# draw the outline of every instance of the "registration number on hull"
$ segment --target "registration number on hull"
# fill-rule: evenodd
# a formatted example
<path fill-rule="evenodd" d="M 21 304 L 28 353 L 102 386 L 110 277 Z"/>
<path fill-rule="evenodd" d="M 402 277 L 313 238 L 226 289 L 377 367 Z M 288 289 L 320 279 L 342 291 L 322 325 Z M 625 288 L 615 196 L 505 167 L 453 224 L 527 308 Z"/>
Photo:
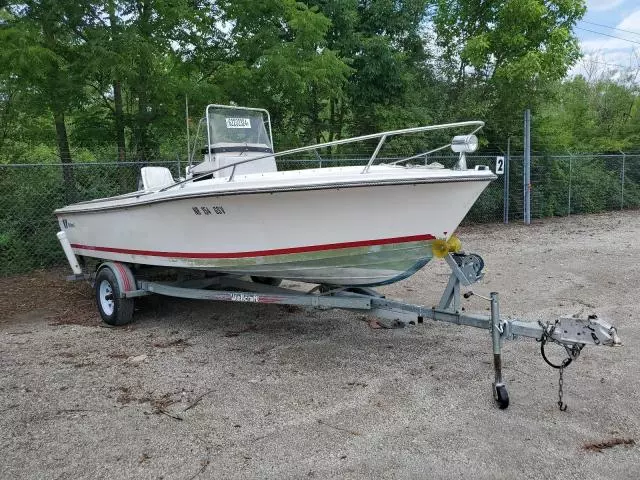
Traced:
<path fill-rule="evenodd" d="M 224 215 L 227 213 L 222 206 L 193 206 L 192 209 L 195 215 L 213 215 L 211 214 L 220 215 Z"/>

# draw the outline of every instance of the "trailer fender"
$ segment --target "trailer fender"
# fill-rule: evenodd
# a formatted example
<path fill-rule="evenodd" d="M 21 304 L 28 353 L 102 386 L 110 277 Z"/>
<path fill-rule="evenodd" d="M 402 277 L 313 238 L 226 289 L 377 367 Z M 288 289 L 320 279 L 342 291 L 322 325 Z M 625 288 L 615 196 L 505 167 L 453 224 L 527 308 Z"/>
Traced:
<path fill-rule="evenodd" d="M 96 273 L 98 274 L 103 268 L 109 268 L 113 273 L 118 283 L 118 287 L 119 298 L 125 298 L 125 293 L 132 291 L 137 290 L 136 282 L 132 272 L 128 266 L 119 262 L 103 262 L 98 268 Z"/>

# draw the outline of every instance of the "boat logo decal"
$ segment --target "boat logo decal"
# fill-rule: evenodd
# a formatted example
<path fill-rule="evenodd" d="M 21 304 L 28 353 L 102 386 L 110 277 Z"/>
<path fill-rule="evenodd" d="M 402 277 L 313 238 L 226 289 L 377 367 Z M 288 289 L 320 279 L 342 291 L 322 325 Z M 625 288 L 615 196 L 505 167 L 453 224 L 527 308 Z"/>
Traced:
<path fill-rule="evenodd" d="M 192 209 L 195 215 L 209 215 L 213 214 L 220 215 L 225 215 L 226 213 L 223 207 L 219 206 L 213 206 L 209 207 L 205 206 L 193 206 Z"/>
<path fill-rule="evenodd" d="M 242 293 L 231 293 L 231 300 L 237 302 L 244 302 L 259 303 L 259 295 Z"/>
<path fill-rule="evenodd" d="M 62 219 L 63 227 L 66 229 L 75 227 L 75 224 L 71 222 L 70 222 L 66 219 Z"/>
<path fill-rule="evenodd" d="M 251 127 L 250 118 L 225 118 L 226 124 L 227 129 L 238 129 L 236 128 L 245 129 L 250 129 Z"/>

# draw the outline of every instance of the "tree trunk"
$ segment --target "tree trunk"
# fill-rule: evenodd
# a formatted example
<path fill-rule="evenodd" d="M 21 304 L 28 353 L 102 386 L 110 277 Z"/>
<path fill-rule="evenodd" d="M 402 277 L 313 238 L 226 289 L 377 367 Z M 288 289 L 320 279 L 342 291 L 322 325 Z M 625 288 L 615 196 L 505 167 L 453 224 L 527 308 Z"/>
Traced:
<path fill-rule="evenodd" d="M 114 93 L 115 119 L 116 136 L 118 156 L 118 161 L 122 162 L 126 161 L 126 156 L 125 127 L 123 110 L 122 89 L 121 81 L 118 75 L 114 72 L 112 85 Z M 109 17 L 111 36 L 111 45 L 115 47 L 119 34 L 118 21 L 115 10 L 115 4 L 113 0 L 108 0 L 107 7 Z"/>
<path fill-rule="evenodd" d="M 148 131 L 148 109 L 149 107 L 146 93 L 144 88 L 142 88 L 137 91 L 138 97 L 138 111 L 136 117 L 136 122 L 134 127 L 135 133 L 135 137 L 136 157 L 139 162 L 144 164 L 148 163 L 149 150 Z M 146 74 L 139 72 L 138 80 L 142 85 L 146 84 L 147 80 Z"/>
<path fill-rule="evenodd" d="M 62 168 L 65 196 L 68 203 L 74 203 L 76 194 L 72 162 L 65 122 L 65 115 L 66 99 L 62 96 L 64 81 L 64 75 L 58 64 L 54 63 L 48 68 L 46 91 L 49 101 L 49 107 L 53 115 L 56 132 L 56 140 Z M 51 52 L 55 52 L 57 47 L 55 36 L 49 28 L 47 24 L 43 24 L 43 31 L 45 40 L 45 44 Z"/>
<path fill-rule="evenodd" d="M 329 129 L 331 133 L 330 136 L 330 141 L 340 140 L 343 127 L 344 111 L 343 106 L 338 98 L 332 98 L 330 101 L 330 124 Z M 338 152 L 339 146 L 333 146 L 331 149 L 331 154 L 334 155 Z"/>
<path fill-rule="evenodd" d="M 311 127 L 311 134 L 313 141 L 317 144 L 322 143 L 321 133 L 321 128 L 319 119 L 319 115 L 320 107 L 318 101 L 316 88 L 311 87 L 312 89 L 311 95 L 312 97 L 309 114 Z"/>
<path fill-rule="evenodd" d="M 62 168 L 65 191 L 65 195 L 68 202 L 75 202 L 75 190 L 74 175 L 71 156 L 65 122 L 64 110 L 57 105 L 52 105 L 53 114 L 56 131 L 56 137 Z"/>
<path fill-rule="evenodd" d="M 138 161 L 145 164 L 148 162 L 150 151 L 148 125 L 149 123 L 149 97 L 148 93 L 151 64 L 150 54 L 145 44 L 150 41 L 151 33 L 150 20 L 151 22 L 151 8 L 149 0 L 144 0 L 137 3 L 137 7 L 139 16 L 138 23 L 138 29 L 139 41 L 143 44 L 139 51 L 138 62 L 138 73 L 137 78 L 136 93 L 138 100 L 138 111 L 136 116 L 135 133 L 136 153 Z"/>
<path fill-rule="evenodd" d="M 336 108 L 335 102 L 336 104 L 336 98 L 330 98 L 330 105 L 329 124 L 328 128 L 329 132 L 329 136 L 328 141 L 330 142 L 335 139 L 335 123 L 336 119 L 335 118 Z"/>
<path fill-rule="evenodd" d="M 126 161 L 126 151 L 124 117 L 123 111 L 122 88 L 120 80 L 113 81 L 115 112 L 115 122 L 118 157 L 118 161 L 122 162 Z"/>
<path fill-rule="evenodd" d="M 2 125 L 2 131 L 0 134 L 0 151 L 5 141 L 9 137 L 10 128 L 13 126 L 10 120 L 13 118 L 12 113 L 12 109 L 14 96 L 14 92 L 6 92 L 5 90 L 4 94 L 6 95 L 4 104 L 4 108 L 0 114 L 0 125 Z"/>

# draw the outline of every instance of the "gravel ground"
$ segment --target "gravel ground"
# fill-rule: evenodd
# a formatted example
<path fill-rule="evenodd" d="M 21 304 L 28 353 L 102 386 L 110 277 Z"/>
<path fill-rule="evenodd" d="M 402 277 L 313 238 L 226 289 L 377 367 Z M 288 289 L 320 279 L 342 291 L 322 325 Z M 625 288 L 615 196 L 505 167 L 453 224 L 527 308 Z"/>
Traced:
<path fill-rule="evenodd" d="M 312 311 L 268 305 L 226 304 L 151 297 L 138 300 L 134 324 L 123 328 L 107 328 L 99 322 L 88 285 L 64 282 L 65 269 L 0 280 L 0 479 L 27 478 L 189 479 L 198 478 L 476 478 L 640 479 L 640 377 L 637 285 L 640 281 L 640 211 L 544 220 L 529 227 L 489 225 L 461 229 L 464 249 L 483 255 L 487 265 L 485 280 L 474 289 L 479 293 L 501 292 L 501 313 L 527 320 L 551 320 L 560 315 L 595 312 L 618 326 L 624 348 L 588 348 L 565 372 L 566 413 L 556 408 L 558 375 L 542 361 L 536 342 L 525 340 L 505 343 L 504 369 L 511 399 L 509 410 L 500 411 L 491 397 L 491 343 L 486 331 L 431 322 L 408 329 L 373 329 L 362 315 L 341 311 Z M 435 261 L 412 278 L 382 289 L 390 296 L 431 306 L 439 297 L 448 277 L 445 263 Z M 487 303 L 474 296 L 464 305 L 468 311 L 486 311 Z M 630 442 L 608 448 L 606 442 Z"/>

